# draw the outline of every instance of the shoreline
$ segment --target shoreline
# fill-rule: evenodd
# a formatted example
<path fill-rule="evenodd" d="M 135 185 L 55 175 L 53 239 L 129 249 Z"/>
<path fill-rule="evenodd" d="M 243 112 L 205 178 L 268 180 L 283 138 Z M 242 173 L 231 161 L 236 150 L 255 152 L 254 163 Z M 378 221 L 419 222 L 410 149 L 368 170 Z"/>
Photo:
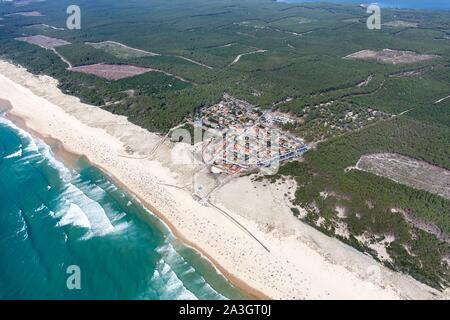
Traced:
<path fill-rule="evenodd" d="M 205 251 L 199 248 L 193 243 L 181 235 L 168 219 L 157 209 L 134 192 L 116 177 L 100 166 L 92 162 L 87 155 L 75 153 L 67 149 L 61 141 L 53 137 L 43 135 L 29 127 L 25 119 L 11 112 L 13 107 L 9 100 L 0 100 L 0 108 L 3 102 L 12 107 L 5 111 L 5 118 L 9 120 L 17 126 L 33 136 L 42 140 L 51 147 L 54 153 L 52 146 L 57 145 L 56 157 L 72 170 L 76 167 L 75 162 L 83 156 L 89 164 L 99 170 L 115 184 L 134 198 L 148 211 L 156 216 L 166 227 L 172 236 L 183 245 L 192 249 L 198 253 L 216 269 L 220 274 L 237 288 L 246 294 L 249 299 L 262 300 L 271 300 L 268 296 L 261 292 L 249 286 L 243 281 L 234 276 L 229 273 Z"/>
<path fill-rule="evenodd" d="M 293 217 L 289 205 L 282 196 L 284 191 L 277 192 L 269 187 L 254 184 L 249 178 L 237 179 L 214 194 L 215 204 L 261 239 L 270 250 L 265 250 L 253 239 L 228 218 L 212 207 L 205 207 L 194 200 L 190 191 L 173 188 L 167 185 L 184 185 L 191 177 L 192 169 L 187 167 L 177 168 L 170 163 L 171 144 L 163 144 L 158 151 L 155 159 L 123 157 L 128 146 L 138 155 L 145 155 L 161 140 L 158 136 L 132 124 L 123 116 L 114 115 L 104 110 L 81 103 L 77 98 L 62 93 L 57 87 L 57 81 L 47 76 L 35 76 L 24 69 L 0 59 L 0 99 L 8 99 L 12 107 L 9 113 L 22 120 L 27 132 L 33 131 L 72 155 L 81 155 L 154 214 L 166 225 L 176 239 L 185 245 L 192 248 L 212 264 L 225 278 L 252 298 L 265 299 L 433 299 L 446 298 L 445 294 L 420 283 L 409 276 L 393 272 L 366 255 L 310 227 Z M 379 272 L 379 279 L 373 276 L 374 266 Z"/>

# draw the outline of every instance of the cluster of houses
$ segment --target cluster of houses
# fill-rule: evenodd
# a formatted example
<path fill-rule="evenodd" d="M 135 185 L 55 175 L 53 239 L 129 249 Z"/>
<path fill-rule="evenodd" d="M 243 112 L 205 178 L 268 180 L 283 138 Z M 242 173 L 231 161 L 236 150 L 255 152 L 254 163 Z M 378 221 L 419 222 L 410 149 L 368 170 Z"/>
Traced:
<path fill-rule="evenodd" d="M 296 123 L 289 115 L 279 112 L 267 110 L 263 111 L 244 101 L 225 95 L 223 100 L 216 105 L 203 109 L 201 113 L 202 125 L 208 129 L 212 129 L 216 133 L 209 143 L 206 152 L 210 153 L 212 171 L 216 173 L 240 174 L 257 169 L 273 166 L 300 156 L 307 151 L 308 147 L 303 140 L 282 130 L 280 126 L 289 123 Z"/>

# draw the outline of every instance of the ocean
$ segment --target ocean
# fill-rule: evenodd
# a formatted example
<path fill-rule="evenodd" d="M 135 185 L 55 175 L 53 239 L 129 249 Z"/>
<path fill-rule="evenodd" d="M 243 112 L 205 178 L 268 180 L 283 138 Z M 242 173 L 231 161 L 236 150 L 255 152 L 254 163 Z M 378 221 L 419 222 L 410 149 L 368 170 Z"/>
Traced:
<path fill-rule="evenodd" d="M 162 221 L 143 207 L 140 203 L 116 185 L 106 175 L 81 158 L 68 167 L 59 160 L 56 146 L 50 146 L 19 128 L 6 118 L 0 116 L 0 299 L 235 299 L 249 298 L 236 288 L 197 252 L 176 240 Z"/>
<path fill-rule="evenodd" d="M 376 3 L 385 8 L 415 9 L 420 9 L 443 10 L 450 10 L 450 0 L 381 0 L 377 1 L 351 0 L 291 0 L 277 0 L 280 2 L 296 3 L 309 2 L 324 2 L 346 4 L 363 4 Z"/>

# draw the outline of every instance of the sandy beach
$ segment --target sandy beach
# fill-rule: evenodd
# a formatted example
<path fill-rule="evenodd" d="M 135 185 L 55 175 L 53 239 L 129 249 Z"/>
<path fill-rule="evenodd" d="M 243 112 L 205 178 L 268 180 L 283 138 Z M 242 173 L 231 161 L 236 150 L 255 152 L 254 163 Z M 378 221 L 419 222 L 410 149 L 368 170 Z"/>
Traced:
<path fill-rule="evenodd" d="M 124 117 L 112 114 L 102 109 L 81 103 L 77 98 L 63 94 L 57 87 L 57 81 L 47 76 L 34 76 L 24 69 L 0 60 L 0 99 L 8 101 L 11 107 L 8 113 L 15 122 L 42 136 L 60 141 L 67 152 L 86 156 L 92 163 L 106 172 L 118 183 L 139 199 L 151 211 L 158 215 L 170 228 L 177 238 L 202 253 L 232 282 L 256 298 L 287 299 L 445 299 L 449 297 L 448 292 L 443 293 L 418 282 L 406 275 L 396 273 L 384 267 L 373 259 L 334 239 L 326 236 L 293 217 L 286 194 L 294 194 L 296 185 L 293 181 L 272 185 L 254 181 L 249 177 L 240 178 L 215 191 L 211 198 L 215 206 L 204 206 L 193 199 L 191 190 L 182 187 L 188 182 L 194 169 L 170 164 L 170 155 L 173 145 L 169 142 L 164 143 L 153 157 L 146 157 L 162 138 L 132 124 Z M 134 154 L 130 156 L 128 150 L 133 150 Z"/>

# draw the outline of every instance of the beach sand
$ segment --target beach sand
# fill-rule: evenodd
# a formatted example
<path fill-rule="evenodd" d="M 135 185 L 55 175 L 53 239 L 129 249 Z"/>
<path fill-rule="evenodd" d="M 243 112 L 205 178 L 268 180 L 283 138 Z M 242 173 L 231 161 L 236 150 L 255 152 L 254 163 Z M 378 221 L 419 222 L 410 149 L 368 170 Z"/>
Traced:
<path fill-rule="evenodd" d="M 288 299 L 425 299 L 448 298 L 448 294 L 442 293 L 418 282 L 408 276 L 392 272 L 371 258 L 340 242 L 327 236 L 295 219 L 290 211 L 290 204 L 283 194 L 296 191 L 292 181 L 278 186 L 254 182 L 248 177 L 237 179 L 213 193 L 212 201 L 217 208 L 204 206 L 192 199 L 192 191 L 172 186 L 184 186 L 195 168 L 188 168 L 172 165 L 169 160 L 172 144 L 168 142 L 161 146 L 153 159 L 145 157 L 162 138 L 130 123 L 125 117 L 114 115 L 104 110 L 81 103 L 77 98 L 63 94 L 57 87 L 57 81 L 47 76 L 34 76 L 24 69 L 0 60 L 0 99 L 9 101 L 12 107 L 9 111 L 11 119 L 44 137 L 59 141 L 67 152 L 85 156 L 95 165 L 109 174 L 114 180 L 133 194 L 151 211 L 158 215 L 170 228 L 175 236 L 204 255 L 231 281 L 255 298 Z M 134 150 L 134 155 L 127 154 L 127 150 Z"/>

